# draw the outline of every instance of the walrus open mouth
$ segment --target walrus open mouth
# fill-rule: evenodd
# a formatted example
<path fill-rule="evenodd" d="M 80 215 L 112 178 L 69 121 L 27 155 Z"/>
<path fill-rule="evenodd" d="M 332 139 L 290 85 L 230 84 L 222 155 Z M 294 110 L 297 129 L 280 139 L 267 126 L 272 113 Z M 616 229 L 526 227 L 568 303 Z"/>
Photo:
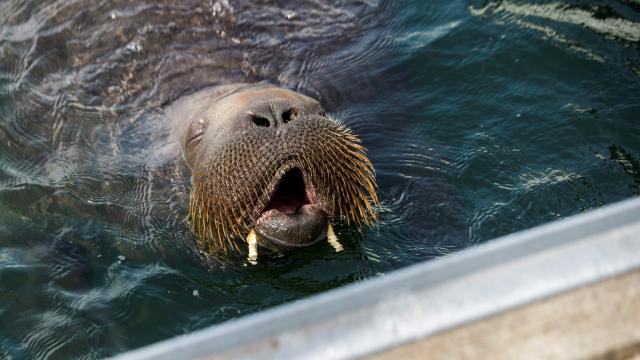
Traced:
<path fill-rule="evenodd" d="M 292 215 L 296 213 L 302 205 L 312 204 L 309 198 L 309 190 L 306 185 L 301 170 L 297 168 L 294 168 L 285 173 L 285 174 L 280 181 L 257 222 L 258 224 L 271 210 L 275 210 L 287 215 Z"/>
<path fill-rule="evenodd" d="M 313 185 L 305 179 L 303 172 L 298 167 L 287 170 L 278 182 L 266 206 L 256 221 L 255 229 L 261 236 L 261 240 L 267 240 L 280 249 L 292 247 L 303 247 L 313 245 L 326 237 L 325 229 L 328 225 L 327 214 L 315 200 Z M 266 244 L 262 241 L 262 246 L 271 247 Z"/>

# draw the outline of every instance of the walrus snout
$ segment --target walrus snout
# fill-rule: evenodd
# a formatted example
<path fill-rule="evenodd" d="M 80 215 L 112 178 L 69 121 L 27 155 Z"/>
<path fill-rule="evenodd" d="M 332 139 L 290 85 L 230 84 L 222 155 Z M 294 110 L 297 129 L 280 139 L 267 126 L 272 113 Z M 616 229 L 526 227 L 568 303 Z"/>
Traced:
<path fill-rule="evenodd" d="M 377 198 L 374 170 L 359 139 L 341 123 L 327 116 L 322 107 L 317 101 L 290 90 L 264 85 L 249 86 L 240 84 L 225 86 L 193 95 L 192 100 L 179 102 L 170 112 L 177 117 L 190 114 L 177 128 L 185 159 L 192 170 L 189 212 L 192 228 L 203 248 L 212 253 L 230 248 L 240 249 L 242 239 L 248 246 L 249 259 L 257 259 L 258 246 L 279 250 L 308 246 L 326 238 L 338 252 L 340 248 L 330 222 L 343 222 L 357 226 L 371 224 L 378 218 L 375 206 L 380 205 Z"/>
<path fill-rule="evenodd" d="M 297 119 L 302 109 L 293 106 L 290 102 L 282 100 L 277 100 L 275 101 L 269 101 L 259 102 L 250 106 L 246 111 L 249 115 L 249 119 L 257 126 L 262 127 L 279 127 Z"/>
<path fill-rule="evenodd" d="M 261 235 L 262 245 L 266 247 L 273 245 L 279 249 L 286 248 L 294 248 L 312 245 L 326 238 L 326 231 L 328 223 L 328 217 L 326 212 L 318 201 L 312 184 L 305 180 L 302 171 L 298 168 L 294 168 L 285 173 L 271 196 L 267 205 L 256 221 L 255 230 Z"/>

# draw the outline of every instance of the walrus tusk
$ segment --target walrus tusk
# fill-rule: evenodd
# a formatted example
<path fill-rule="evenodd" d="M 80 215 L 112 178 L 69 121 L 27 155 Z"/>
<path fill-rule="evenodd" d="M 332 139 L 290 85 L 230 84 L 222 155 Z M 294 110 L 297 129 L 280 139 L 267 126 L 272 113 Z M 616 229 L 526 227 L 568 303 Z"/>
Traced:
<path fill-rule="evenodd" d="M 248 260 L 252 265 L 256 265 L 257 263 L 258 254 L 257 247 L 257 236 L 255 232 L 255 230 L 251 230 L 246 239 L 246 240 L 248 244 Z"/>
<path fill-rule="evenodd" d="M 337 237 L 334 232 L 332 225 L 329 222 L 327 230 L 327 238 L 330 245 L 334 248 L 336 252 L 339 252 L 344 250 L 342 245 L 339 242 Z"/>

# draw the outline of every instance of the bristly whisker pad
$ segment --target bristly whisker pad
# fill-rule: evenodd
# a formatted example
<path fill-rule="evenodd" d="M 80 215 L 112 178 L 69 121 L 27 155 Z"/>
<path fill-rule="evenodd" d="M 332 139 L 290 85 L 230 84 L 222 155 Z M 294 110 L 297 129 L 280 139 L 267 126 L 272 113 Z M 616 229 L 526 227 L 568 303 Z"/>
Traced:
<path fill-rule="evenodd" d="M 312 202 L 323 208 L 329 218 L 358 226 L 374 223 L 377 219 L 376 207 L 379 203 L 376 193 L 377 186 L 373 167 L 360 141 L 349 129 L 337 122 L 318 115 L 309 115 L 290 122 L 286 129 L 277 132 L 259 131 L 257 127 L 232 136 L 223 146 L 212 146 L 204 149 L 201 158 L 209 159 L 193 170 L 193 182 L 190 201 L 190 216 L 193 229 L 202 245 L 210 252 L 226 251 L 229 247 L 238 248 L 239 244 L 255 227 L 256 221 L 265 210 L 274 209 L 287 213 L 295 212 L 298 207 Z M 278 188 L 286 181 L 286 186 Z"/>

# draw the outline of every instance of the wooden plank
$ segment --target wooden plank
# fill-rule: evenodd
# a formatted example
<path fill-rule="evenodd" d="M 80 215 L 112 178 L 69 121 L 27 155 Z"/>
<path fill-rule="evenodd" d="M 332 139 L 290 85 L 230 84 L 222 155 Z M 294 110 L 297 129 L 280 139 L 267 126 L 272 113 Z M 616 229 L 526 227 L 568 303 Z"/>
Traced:
<path fill-rule="evenodd" d="M 640 269 L 631 273 L 599 282 L 539 301 L 413 342 L 387 350 L 369 357 L 376 360 L 389 359 L 575 359 L 640 359 Z"/>

